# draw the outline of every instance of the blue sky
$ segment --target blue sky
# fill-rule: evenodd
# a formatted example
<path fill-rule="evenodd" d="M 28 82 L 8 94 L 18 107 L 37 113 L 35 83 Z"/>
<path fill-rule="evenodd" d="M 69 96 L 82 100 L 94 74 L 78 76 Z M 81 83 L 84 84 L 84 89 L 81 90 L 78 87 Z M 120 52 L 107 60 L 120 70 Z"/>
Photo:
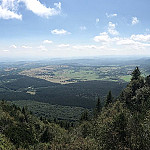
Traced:
<path fill-rule="evenodd" d="M 68 57 L 82 57 L 91 56 L 114 55 L 129 55 L 150 56 L 150 8 L 149 10 L 150 0 L 79 0 L 81 1 L 73 0 L 0 0 L 0 58 L 5 58 L 36 59 Z"/>

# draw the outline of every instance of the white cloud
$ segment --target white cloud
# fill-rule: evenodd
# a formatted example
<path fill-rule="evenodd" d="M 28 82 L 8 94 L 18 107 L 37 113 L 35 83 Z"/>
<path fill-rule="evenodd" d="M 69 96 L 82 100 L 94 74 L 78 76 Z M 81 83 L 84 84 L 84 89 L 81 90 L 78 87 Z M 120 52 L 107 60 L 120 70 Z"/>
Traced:
<path fill-rule="evenodd" d="M 12 48 L 16 49 L 18 47 L 15 45 L 11 45 L 10 48 Z"/>
<path fill-rule="evenodd" d="M 109 22 L 108 28 L 108 32 L 112 35 L 119 35 L 119 32 L 115 29 L 116 27 L 116 25 L 111 22 Z"/>
<path fill-rule="evenodd" d="M 110 38 L 109 34 L 115 36 L 119 35 L 119 33 L 116 29 L 116 24 L 114 24 L 111 22 L 109 22 L 108 26 L 108 30 L 109 31 L 100 33 L 100 35 L 94 37 L 94 41 L 96 42 L 100 42 L 105 43 L 117 41 L 119 40 L 119 37 L 116 37 Z"/>
<path fill-rule="evenodd" d="M 122 49 L 129 50 L 129 49 L 132 50 L 140 50 L 150 48 L 150 35 L 131 35 L 131 36 L 127 38 L 119 37 L 115 37 L 111 38 L 108 34 L 109 33 L 104 32 L 102 33 L 100 33 L 100 35 L 94 37 L 93 39 L 95 42 L 99 42 L 100 43 L 104 46 L 106 46 L 106 45 L 111 47 L 115 47 L 119 49 L 120 47 L 117 46 L 121 46 Z"/>
<path fill-rule="evenodd" d="M 22 20 L 22 15 L 21 14 L 17 14 L 16 12 L 9 10 L 8 9 L 4 7 L 4 9 L 1 5 L 0 7 L 0 18 L 5 19 L 15 19 Z"/>
<path fill-rule="evenodd" d="M 138 18 L 136 17 L 132 17 L 132 25 L 138 24 L 139 22 Z"/>
<path fill-rule="evenodd" d="M 145 49 L 146 47 L 150 47 L 150 44 L 139 42 L 133 40 L 129 38 L 125 38 L 123 39 L 122 39 L 116 43 L 117 45 L 126 46 L 128 48 L 137 49 L 135 50 Z"/>
<path fill-rule="evenodd" d="M 31 49 L 32 47 L 24 45 L 23 44 L 22 48 L 27 49 Z"/>
<path fill-rule="evenodd" d="M 19 2 L 23 2 L 26 6 L 26 8 L 34 13 L 39 16 L 48 18 L 49 16 L 58 15 L 60 12 L 61 7 L 61 3 L 59 1 L 58 5 L 57 3 L 53 4 L 57 7 L 57 9 L 48 7 L 48 8 L 44 5 L 38 0 L 19 0 Z"/>
<path fill-rule="evenodd" d="M 100 19 L 98 18 L 96 18 L 96 23 L 99 23 Z"/>
<path fill-rule="evenodd" d="M 3 9 L 4 8 L 8 9 L 12 11 L 17 11 L 18 9 L 18 0 L 0 0 L 2 1 L 1 5 Z"/>
<path fill-rule="evenodd" d="M 71 34 L 71 33 L 63 29 L 58 30 L 60 29 L 55 29 L 51 31 L 52 34 L 61 35 Z"/>
<path fill-rule="evenodd" d="M 52 44 L 54 42 L 49 40 L 44 40 L 43 43 L 46 44 Z"/>
<path fill-rule="evenodd" d="M 60 48 L 67 47 L 71 46 L 68 44 L 61 44 L 57 46 Z"/>
<path fill-rule="evenodd" d="M 80 26 L 80 30 L 83 31 L 87 29 L 86 26 Z"/>
<path fill-rule="evenodd" d="M 5 19 L 17 19 L 22 20 L 22 14 L 18 13 L 19 7 L 21 2 L 24 3 L 27 9 L 28 10 L 32 11 L 35 14 L 42 17 L 46 17 L 47 18 L 51 16 L 60 14 L 61 10 L 61 5 L 60 1 L 59 3 L 54 3 L 55 8 L 53 8 L 47 7 L 38 0 L 1 0 L 0 11 L 0 18 Z"/>
<path fill-rule="evenodd" d="M 117 15 L 116 13 L 112 14 L 110 14 L 106 13 L 107 18 L 110 18 L 118 16 Z"/>
<path fill-rule="evenodd" d="M 103 45 L 109 45 L 113 43 L 115 43 L 120 40 L 120 37 L 115 37 L 111 38 L 108 34 L 109 33 L 104 32 L 102 33 L 100 33 L 100 35 L 94 37 L 93 40 L 96 42 L 98 42 L 102 44 Z"/>
<path fill-rule="evenodd" d="M 100 34 L 100 35 L 94 37 L 94 41 L 97 42 L 109 42 L 110 40 L 110 39 L 109 35 L 105 32 L 101 33 Z"/>
<path fill-rule="evenodd" d="M 136 35 L 133 35 L 130 37 L 132 40 L 146 42 L 150 42 L 150 34 L 146 35 L 140 34 Z"/>
<path fill-rule="evenodd" d="M 132 45 L 136 43 L 136 42 L 130 39 L 127 38 L 119 40 L 116 44 L 119 45 Z"/>

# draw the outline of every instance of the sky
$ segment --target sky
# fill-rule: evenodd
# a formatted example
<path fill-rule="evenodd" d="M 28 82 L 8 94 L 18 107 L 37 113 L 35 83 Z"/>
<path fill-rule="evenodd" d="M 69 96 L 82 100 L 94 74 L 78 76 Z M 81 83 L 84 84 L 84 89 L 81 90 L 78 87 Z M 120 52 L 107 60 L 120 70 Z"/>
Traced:
<path fill-rule="evenodd" d="M 107 56 L 150 56 L 150 8 L 149 10 L 150 0 L 0 0 L 0 60 L 5 58 L 10 59 L 38 59 L 61 58 L 84 57 Z"/>

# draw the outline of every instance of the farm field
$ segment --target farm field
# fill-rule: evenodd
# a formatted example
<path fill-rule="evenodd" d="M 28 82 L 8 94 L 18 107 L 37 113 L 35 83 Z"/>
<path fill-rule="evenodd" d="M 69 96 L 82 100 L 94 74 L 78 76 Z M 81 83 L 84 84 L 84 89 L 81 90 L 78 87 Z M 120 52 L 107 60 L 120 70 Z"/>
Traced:
<path fill-rule="evenodd" d="M 100 80 L 107 81 L 124 82 L 128 82 L 130 79 L 130 75 L 134 67 L 137 67 L 133 65 L 134 66 L 97 66 L 74 66 L 60 65 L 54 66 L 54 65 L 52 66 L 48 66 L 25 70 L 19 73 L 21 75 L 25 75 L 31 77 L 42 79 L 52 82 L 57 83 L 64 84 L 75 83 L 81 81 L 85 81 Z"/>

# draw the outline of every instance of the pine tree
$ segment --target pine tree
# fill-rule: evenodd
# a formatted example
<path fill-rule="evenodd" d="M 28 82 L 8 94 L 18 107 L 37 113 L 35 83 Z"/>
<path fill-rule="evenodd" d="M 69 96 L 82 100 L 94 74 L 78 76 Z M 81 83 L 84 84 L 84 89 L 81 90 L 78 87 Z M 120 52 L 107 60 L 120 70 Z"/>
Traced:
<path fill-rule="evenodd" d="M 48 127 L 47 126 L 41 137 L 41 142 L 46 143 L 50 141 L 52 141 L 53 137 L 53 136 Z"/>
<path fill-rule="evenodd" d="M 140 76 L 141 74 L 141 73 L 138 67 L 136 67 L 134 71 L 132 73 L 132 77 L 130 83 L 128 85 L 129 89 L 130 87 L 132 91 L 132 96 L 135 96 L 136 92 L 135 94 L 136 90 L 137 90 L 143 87 L 144 85 L 144 78 Z"/>
<path fill-rule="evenodd" d="M 137 66 L 133 72 L 132 71 L 132 76 L 131 80 L 136 80 L 140 77 L 141 73 L 138 67 Z"/>
<path fill-rule="evenodd" d="M 150 75 L 148 76 L 147 76 L 145 80 L 146 82 L 145 81 L 146 86 L 149 86 L 150 88 Z"/>
<path fill-rule="evenodd" d="M 106 99 L 105 107 L 107 107 L 111 102 L 112 104 L 113 98 L 111 91 L 109 91 L 109 92 Z"/>
<path fill-rule="evenodd" d="M 25 115 L 26 112 L 24 106 L 22 109 L 22 113 Z"/>
<path fill-rule="evenodd" d="M 101 103 L 99 96 L 97 101 L 96 108 L 96 112 L 99 113 L 100 112 L 102 107 L 101 104 Z"/>
<path fill-rule="evenodd" d="M 86 111 L 83 112 L 80 119 L 81 121 L 85 121 L 89 120 L 88 113 L 87 109 Z"/>
<path fill-rule="evenodd" d="M 40 120 L 43 121 L 43 117 L 41 116 L 40 115 Z"/>
<path fill-rule="evenodd" d="M 95 109 L 93 110 L 93 114 L 95 118 L 97 118 L 99 113 L 101 112 L 102 108 L 101 102 L 99 96 L 98 98 Z"/>

